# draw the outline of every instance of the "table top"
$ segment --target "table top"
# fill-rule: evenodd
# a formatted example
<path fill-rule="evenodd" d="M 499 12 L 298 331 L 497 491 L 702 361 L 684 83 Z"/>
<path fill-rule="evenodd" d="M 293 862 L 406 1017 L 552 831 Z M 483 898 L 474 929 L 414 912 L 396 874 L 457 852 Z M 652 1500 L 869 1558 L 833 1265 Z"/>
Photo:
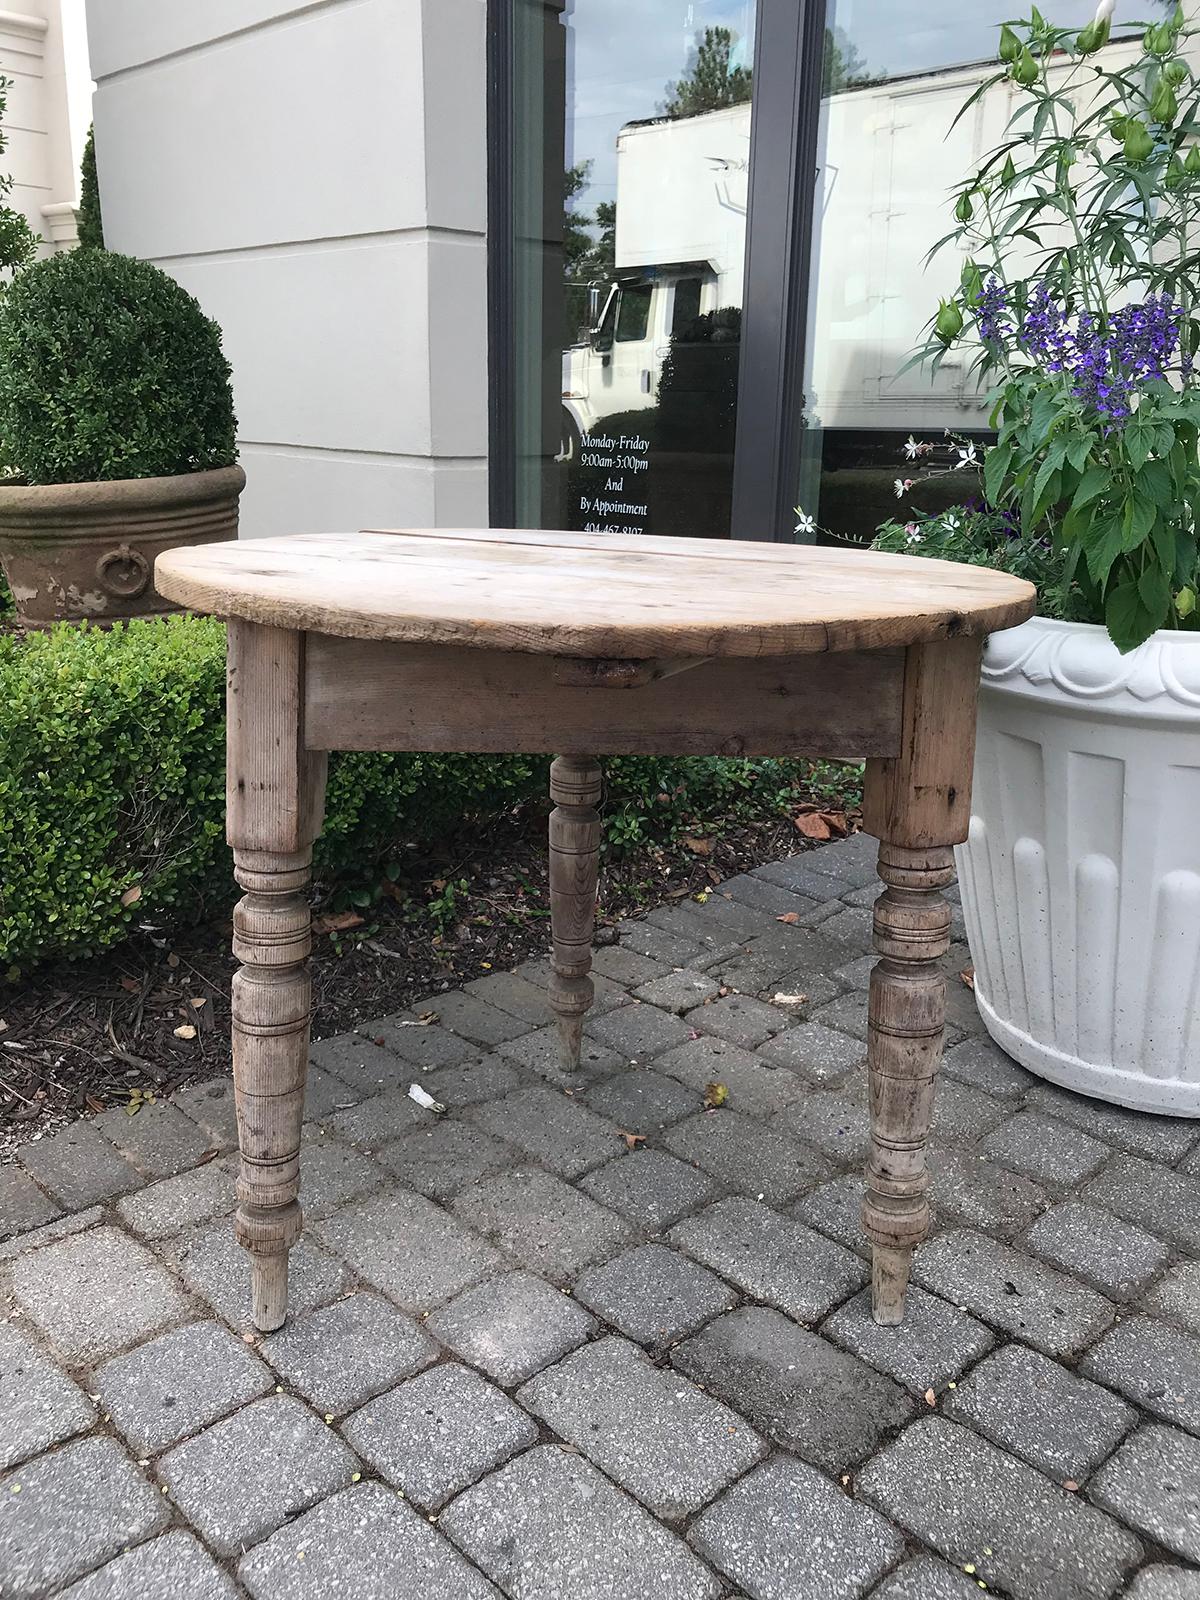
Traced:
<path fill-rule="evenodd" d="M 1031 616 L 1036 591 L 1025 581 L 990 569 L 870 551 L 795 545 L 547 531 L 438 529 L 307 535 L 183 547 L 158 556 L 154 580 L 161 593 L 189 608 L 271 625 L 343 636 L 602 658 L 786 655 L 887 647 L 1004 629 Z"/>

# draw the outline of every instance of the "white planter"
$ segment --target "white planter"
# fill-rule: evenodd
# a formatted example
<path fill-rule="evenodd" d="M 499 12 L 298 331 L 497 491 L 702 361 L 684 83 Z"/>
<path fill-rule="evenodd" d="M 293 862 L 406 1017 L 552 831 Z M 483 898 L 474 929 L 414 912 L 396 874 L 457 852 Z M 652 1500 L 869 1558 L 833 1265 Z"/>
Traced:
<path fill-rule="evenodd" d="M 964 909 L 975 969 L 975 994 L 985 1026 L 997 1043 L 1032 1072 L 1083 1093 L 1132 1108 L 1200 1118 L 1200 634 L 1161 631 L 1128 656 L 1120 656 L 1101 627 L 1036 618 L 990 639 L 984 657 L 970 837 L 957 853 Z"/>

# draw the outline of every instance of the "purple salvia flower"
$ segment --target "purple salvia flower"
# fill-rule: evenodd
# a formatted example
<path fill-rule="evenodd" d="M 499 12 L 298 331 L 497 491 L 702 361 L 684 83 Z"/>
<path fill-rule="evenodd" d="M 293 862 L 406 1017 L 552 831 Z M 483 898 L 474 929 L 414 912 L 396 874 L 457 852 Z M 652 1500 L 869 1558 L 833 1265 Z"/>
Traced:
<path fill-rule="evenodd" d="M 993 274 L 974 298 L 974 308 L 980 337 L 986 343 L 1001 342 L 1009 330 L 1007 319 L 1008 305 L 1008 290 Z"/>

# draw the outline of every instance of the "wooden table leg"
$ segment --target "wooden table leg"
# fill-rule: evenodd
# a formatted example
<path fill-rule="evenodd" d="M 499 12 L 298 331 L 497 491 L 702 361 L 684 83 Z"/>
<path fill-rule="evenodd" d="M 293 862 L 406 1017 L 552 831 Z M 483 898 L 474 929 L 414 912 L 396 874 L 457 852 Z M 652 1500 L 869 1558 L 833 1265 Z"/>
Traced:
<path fill-rule="evenodd" d="M 594 758 L 567 756 L 554 759 L 550 769 L 550 795 L 555 804 L 549 823 L 549 870 L 553 949 L 550 1000 L 557 1015 L 560 1041 L 560 1064 L 565 1074 L 579 1073 L 584 1020 L 594 1000 L 594 986 L 590 977 L 601 835 L 597 806 L 602 792 L 602 770 Z"/>
<path fill-rule="evenodd" d="M 299 1167 L 311 1008 L 309 887 L 312 845 L 322 820 L 326 758 L 303 749 L 303 634 L 231 620 L 228 631 L 227 833 L 234 851 L 235 877 L 246 893 L 235 909 L 233 952 L 242 964 L 232 984 L 233 1060 L 241 1160 L 235 1233 L 252 1258 L 252 1318 L 261 1331 L 282 1326 L 287 1310 L 288 1251 L 300 1234 Z"/>
<path fill-rule="evenodd" d="M 872 1300 L 874 1320 L 888 1326 L 902 1322 L 913 1250 L 928 1234 L 930 1223 L 926 1153 L 932 1117 L 935 1081 L 943 1046 L 946 980 L 939 963 L 949 947 L 950 909 L 940 891 L 955 880 L 952 845 L 967 838 L 981 640 L 970 638 L 910 647 L 906 659 L 902 755 L 894 759 L 867 761 L 863 826 L 880 839 L 879 874 L 886 888 L 874 907 L 874 942 L 880 958 L 870 977 L 868 1049 L 871 1131 L 862 1219 L 873 1248 Z"/>

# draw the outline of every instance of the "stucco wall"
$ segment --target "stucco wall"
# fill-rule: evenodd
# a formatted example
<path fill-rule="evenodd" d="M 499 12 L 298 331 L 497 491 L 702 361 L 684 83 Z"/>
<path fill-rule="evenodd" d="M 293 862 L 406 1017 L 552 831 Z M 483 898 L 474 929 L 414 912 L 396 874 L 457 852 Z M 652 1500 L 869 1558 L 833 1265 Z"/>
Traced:
<path fill-rule="evenodd" d="M 107 245 L 157 262 L 180 280 L 221 324 L 233 369 L 243 463 L 248 475 L 242 522 L 244 536 L 370 526 L 487 524 L 486 157 L 485 0 L 329 0 L 287 5 L 280 0 L 215 0 L 187 8 L 154 0 L 87 0 L 95 105 L 97 159 Z"/>

